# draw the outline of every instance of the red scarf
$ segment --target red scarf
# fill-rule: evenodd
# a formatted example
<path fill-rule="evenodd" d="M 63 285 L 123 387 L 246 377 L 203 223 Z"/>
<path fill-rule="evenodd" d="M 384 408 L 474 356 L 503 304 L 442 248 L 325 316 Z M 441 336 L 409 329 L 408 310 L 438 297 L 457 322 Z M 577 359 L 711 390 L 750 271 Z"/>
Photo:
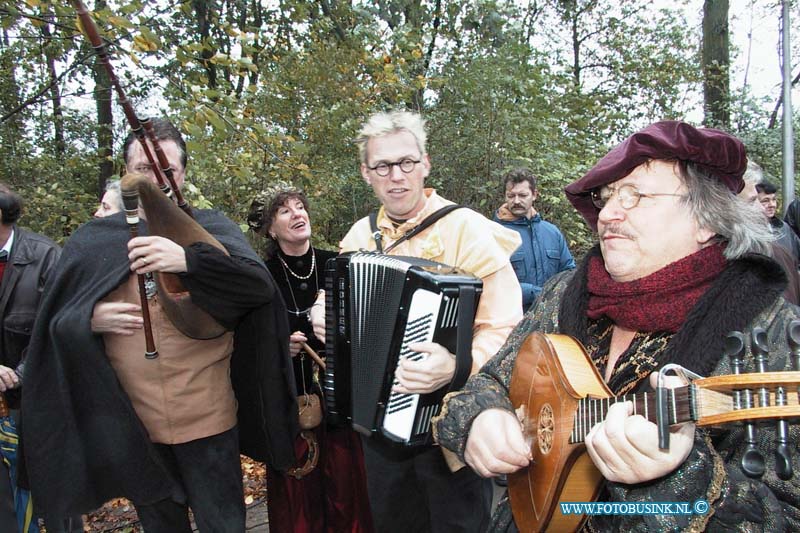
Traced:
<path fill-rule="evenodd" d="M 602 257 L 596 256 L 589 259 L 588 284 L 589 298 L 587 316 L 596 320 L 605 315 L 619 326 L 633 331 L 646 332 L 663 331 L 676 333 L 683 324 L 689 312 L 726 265 L 722 246 L 710 246 L 671 264 L 646 277 L 629 282 L 615 282 L 606 270 Z"/>

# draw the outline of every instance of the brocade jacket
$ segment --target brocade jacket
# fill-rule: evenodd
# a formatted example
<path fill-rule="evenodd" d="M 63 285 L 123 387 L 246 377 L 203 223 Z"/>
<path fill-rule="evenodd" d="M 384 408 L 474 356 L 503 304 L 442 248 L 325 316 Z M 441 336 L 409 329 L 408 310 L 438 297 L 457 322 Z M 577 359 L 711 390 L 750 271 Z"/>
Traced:
<path fill-rule="evenodd" d="M 800 426 L 796 423 L 790 424 L 789 439 L 794 475 L 789 481 L 780 480 L 775 473 L 774 451 L 776 447 L 775 421 L 768 421 L 758 425 L 758 448 L 766 460 L 766 473 L 759 479 L 748 479 L 740 469 L 741 457 L 746 448 L 743 425 L 731 425 L 715 430 L 696 427 L 694 447 L 685 462 L 671 473 L 659 479 L 635 485 L 606 482 L 598 500 L 614 502 L 691 502 L 704 499 L 711 505 L 707 514 L 684 515 L 594 516 L 583 529 L 591 531 L 661 532 L 672 531 L 799 531 L 800 526 Z M 540 298 L 512 333 L 503 348 L 475 375 L 470 378 L 463 390 L 446 396 L 442 412 L 435 422 L 435 436 L 441 445 L 453 451 L 462 459 L 473 419 L 484 410 L 498 408 L 513 411 L 508 392 L 517 355 L 524 340 L 531 332 L 562 333 L 559 321 L 559 309 L 565 304 L 564 293 L 573 277 L 580 275 L 581 269 L 558 274 L 547 283 Z M 785 285 L 776 263 L 762 256 L 750 256 L 733 262 L 748 272 L 750 283 L 730 283 L 712 305 L 719 314 L 702 320 L 710 331 L 717 329 L 720 340 L 729 332 L 718 327 L 727 320 L 736 320 L 735 315 L 747 311 L 759 294 L 769 294 L 744 332 L 755 326 L 766 328 L 770 352 L 767 371 L 792 370 L 786 333 L 789 322 L 798 317 L 798 311 L 779 295 Z M 516 531 L 508 498 L 505 494 L 495 511 L 488 531 Z M 660 346 L 665 349 L 680 335 L 680 331 L 674 335 L 664 333 L 646 334 L 638 333 L 632 344 Z M 731 370 L 728 358 L 720 355 L 710 374 L 730 374 Z M 744 372 L 755 371 L 753 356 L 749 345 L 744 356 Z M 705 339 L 697 339 L 689 343 L 691 349 L 715 339 L 712 335 L 704 335 Z M 603 332 L 602 324 L 589 320 L 589 331 Z M 683 328 L 710 293 L 710 289 L 691 312 Z M 583 341 L 590 346 L 598 340 L 591 334 Z M 697 350 L 700 358 L 709 357 L 705 351 Z"/>

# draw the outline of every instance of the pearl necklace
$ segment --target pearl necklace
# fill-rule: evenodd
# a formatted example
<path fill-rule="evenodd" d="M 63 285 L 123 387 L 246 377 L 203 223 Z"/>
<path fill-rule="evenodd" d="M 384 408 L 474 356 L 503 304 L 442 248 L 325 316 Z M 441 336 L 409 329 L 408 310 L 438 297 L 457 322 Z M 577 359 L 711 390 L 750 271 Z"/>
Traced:
<path fill-rule="evenodd" d="M 315 270 L 316 262 L 315 255 L 315 251 L 312 246 L 312 261 L 310 270 L 308 274 L 304 276 L 298 274 L 293 271 L 282 257 L 279 251 L 277 254 L 277 256 L 280 261 L 285 269 L 294 277 L 301 280 L 305 280 L 309 278 L 314 274 Z"/>
<path fill-rule="evenodd" d="M 308 276 L 301 277 L 294 273 L 280 256 L 280 252 L 278 252 L 278 257 L 282 265 L 285 279 L 291 296 L 294 309 L 286 309 L 289 313 L 295 316 L 301 316 L 305 315 L 310 322 L 310 312 L 314 304 L 306 309 L 300 310 L 298 305 L 289 279 L 287 273 L 287 271 L 292 274 L 295 278 L 303 280 L 307 279 L 314 273 L 315 267 L 315 252 L 312 246 L 312 264 L 311 271 Z M 317 292 L 316 288 L 317 280 L 315 276 L 315 293 Z"/>

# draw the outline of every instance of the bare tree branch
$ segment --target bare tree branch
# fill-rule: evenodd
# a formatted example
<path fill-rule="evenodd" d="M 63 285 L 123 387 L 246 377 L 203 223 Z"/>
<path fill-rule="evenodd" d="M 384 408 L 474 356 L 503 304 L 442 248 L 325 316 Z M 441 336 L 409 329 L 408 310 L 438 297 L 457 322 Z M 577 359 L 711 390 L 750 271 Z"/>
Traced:
<path fill-rule="evenodd" d="M 6 121 L 16 114 L 20 112 L 27 107 L 37 102 L 49 91 L 56 85 L 60 83 L 67 75 L 75 71 L 78 66 L 85 64 L 89 57 L 91 57 L 95 54 L 91 54 L 78 59 L 56 78 L 51 78 L 50 83 L 42 86 L 31 96 L 13 109 L 0 116 L 0 124 Z"/>
<path fill-rule="evenodd" d="M 777 115 L 783 103 L 783 93 L 781 93 L 772 112 L 770 116 L 770 120 L 768 125 L 768 129 L 774 129 L 776 125 L 777 121 Z M 794 87 L 800 80 L 800 72 L 791 80 L 791 86 Z"/>

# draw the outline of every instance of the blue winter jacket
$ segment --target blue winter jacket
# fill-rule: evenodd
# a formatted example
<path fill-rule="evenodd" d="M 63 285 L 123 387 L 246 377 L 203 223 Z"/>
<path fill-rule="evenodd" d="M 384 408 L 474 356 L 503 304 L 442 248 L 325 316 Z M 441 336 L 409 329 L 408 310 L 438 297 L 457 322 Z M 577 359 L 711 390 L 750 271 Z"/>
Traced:
<path fill-rule="evenodd" d="M 516 218 L 504 205 L 494 214 L 494 220 L 502 225 L 518 232 L 523 242 L 510 258 L 523 293 L 523 311 L 527 310 L 539 295 L 545 282 L 551 277 L 559 272 L 576 268 L 576 264 L 569 250 L 565 239 L 559 229 L 554 225 L 543 220 L 538 213 L 531 219 L 523 217 Z"/>

